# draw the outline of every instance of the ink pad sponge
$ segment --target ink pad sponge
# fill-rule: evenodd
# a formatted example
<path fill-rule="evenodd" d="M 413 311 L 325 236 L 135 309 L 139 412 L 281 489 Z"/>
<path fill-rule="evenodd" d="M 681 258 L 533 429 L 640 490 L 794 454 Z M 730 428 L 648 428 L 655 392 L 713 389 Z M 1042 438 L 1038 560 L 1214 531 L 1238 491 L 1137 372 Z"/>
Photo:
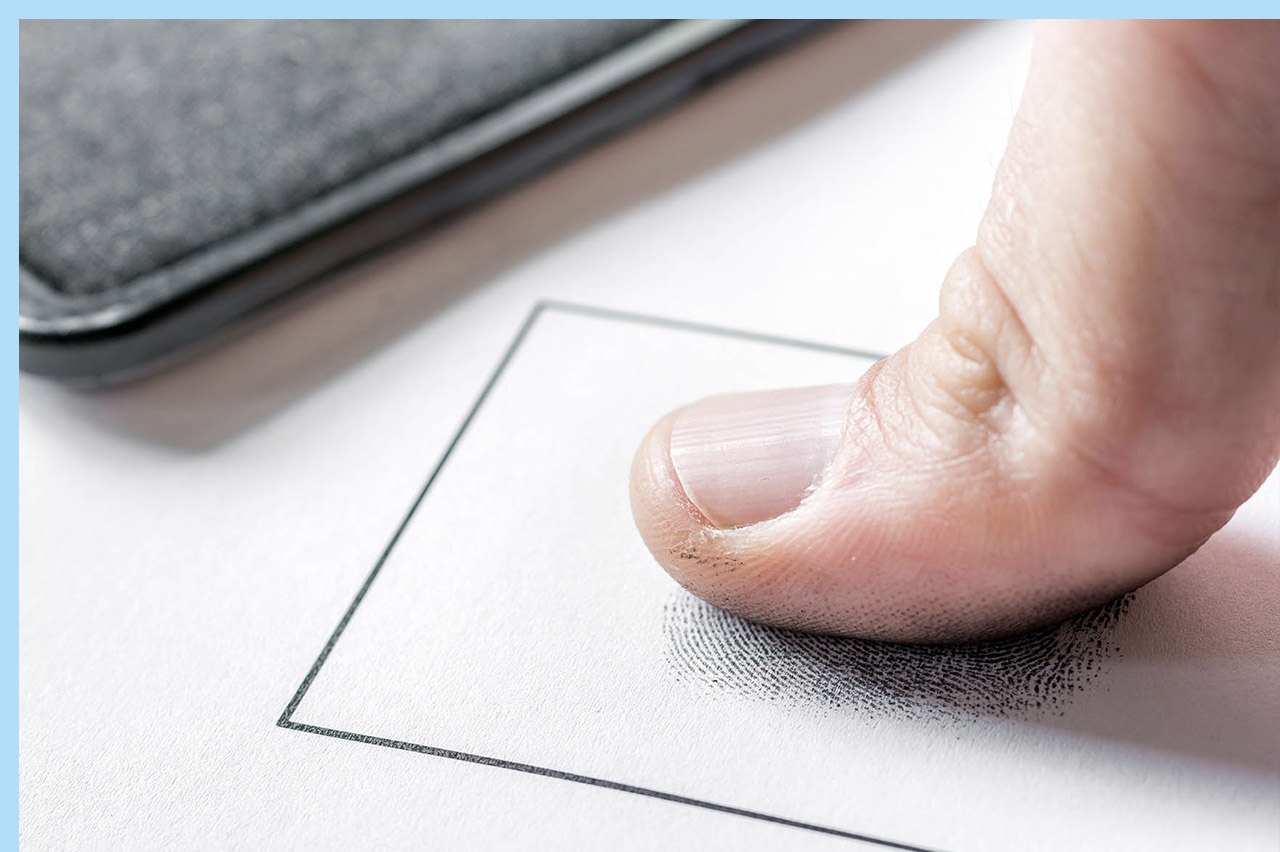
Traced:
<path fill-rule="evenodd" d="M 790 41 L 812 24 L 629 20 L 625 21 L 24 21 L 20 27 L 20 365 L 28 371 L 70 380 L 99 381 L 128 375 L 281 299 L 329 269 L 491 196 L 693 91 L 718 73 Z"/>

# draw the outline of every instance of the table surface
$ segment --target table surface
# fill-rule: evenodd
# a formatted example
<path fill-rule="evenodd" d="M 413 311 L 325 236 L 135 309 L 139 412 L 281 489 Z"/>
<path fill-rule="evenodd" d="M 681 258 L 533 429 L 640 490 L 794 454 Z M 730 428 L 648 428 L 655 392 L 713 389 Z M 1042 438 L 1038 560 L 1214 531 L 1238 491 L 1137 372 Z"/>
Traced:
<path fill-rule="evenodd" d="M 442 229 L 341 273 L 322 296 L 162 374 L 116 389 L 84 393 L 26 377 L 20 380 L 19 804 L 21 842 L 28 848 L 313 848 L 576 843 L 627 849 L 698 843 L 707 848 L 841 845 L 849 842 L 653 800 L 281 730 L 275 721 L 532 305 L 548 298 L 665 316 L 887 353 L 909 341 L 933 317 L 941 277 L 975 232 L 1019 95 L 1030 51 L 1030 25 L 875 22 L 844 26 L 733 78 L 704 95 Z M 1262 814 L 1254 828 L 1276 826 L 1275 814 Z"/>

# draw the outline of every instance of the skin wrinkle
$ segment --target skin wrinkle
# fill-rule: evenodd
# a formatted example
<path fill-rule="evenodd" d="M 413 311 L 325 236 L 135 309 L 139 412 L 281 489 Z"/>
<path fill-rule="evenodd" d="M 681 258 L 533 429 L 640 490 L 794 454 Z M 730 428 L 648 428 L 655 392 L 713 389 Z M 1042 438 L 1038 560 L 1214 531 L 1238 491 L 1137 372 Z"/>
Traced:
<path fill-rule="evenodd" d="M 936 469 L 963 465 L 976 457 L 991 453 L 993 442 L 1001 429 L 989 412 L 1008 394 L 999 389 L 977 389 L 975 393 L 966 393 L 964 387 L 974 372 L 972 363 L 957 365 L 949 362 L 944 366 L 936 364 L 938 359 L 966 358 L 965 354 L 955 351 L 947 333 L 939 329 L 934 337 L 942 342 L 942 350 L 931 359 L 928 354 L 918 358 L 914 357 L 920 350 L 914 347 L 910 352 L 904 392 L 917 418 L 932 433 L 936 445 L 927 461 Z M 934 370 L 922 369 L 916 365 L 933 361 Z M 983 396 L 983 402 L 973 402 L 972 397 Z M 936 457 L 940 449 L 943 458 Z"/>
<path fill-rule="evenodd" d="M 947 344 L 947 350 L 962 360 L 957 368 L 965 374 L 965 379 L 956 386 L 943 382 L 939 383 L 942 389 L 976 420 L 982 420 L 987 413 L 995 409 L 1010 392 L 999 370 L 995 360 L 982 344 L 981 338 L 971 330 L 950 322 L 944 316 L 939 323 L 941 339 Z"/>
<path fill-rule="evenodd" d="M 1016 477 L 1026 458 L 1024 454 L 1015 455 L 1026 442 L 1013 440 L 1021 423 L 1036 427 L 1014 388 L 1006 377 L 1012 373 L 1026 373 L 1029 364 L 1034 375 L 1041 372 L 1039 351 L 1016 309 L 997 280 L 990 275 L 979 248 L 975 247 L 965 252 L 953 267 L 944 284 L 940 300 L 941 318 L 945 320 L 977 348 L 987 360 L 995 400 L 990 407 L 1002 409 L 997 417 L 978 417 L 983 446 L 956 459 L 965 461 L 985 449 L 988 458 L 1005 476 Z M 987 317 L 986 322 L 994 323 L 994 331 L 966 327 L 966 319 L 975 316 Z M 998 300 L 993 307 L 975 291 L 984 284 L 984 292 Z M 1044 428 L 1038 428 L 1041 443 L 1051 444 L 1052 438 Z M 950 346 L 955 338 L 944 333 L 941 338 Z M 1012 360 L 1019 367 L 1016 372 L 1005 366 Z M 1012 349 L 999 341 L 1013 338 Z M 992 338 L 994 343 L 983 344 L 987 338 Z M 955 315 L 962 304 L 964 313 Z"/>
<path fill-rule="evenodd" d="M 947 445 L 956 437 L 955 430 L 948 430 L 937 422 L 938 418 L 930 416 L 929 411 L 935 411 L 942 415 L 943 422 L 949 422 L 954 415 L 950 414 L 934 404 L 926 404 L 922 398 L 922 392 L 909 381 L 902 386 L 893 388 L 895 398 L 905 397 L 915 417 L 911 422 L 918 423 L 932 436 L 933 446 L 925 446 L 924 442 L 910 437 L 911 432 L 916 430 L 903 430 L 909 444 L 918 450 L 931 455 L 938 452 L 951 453 L 955 449 Z M 918 370 L 905 370 L 908 376 L 918 375 Z M 868 402 L 878 408 L 878 398 L 873 398 Z M 884 423 L 885 419 L 878 416 L 877 423 Z M 940 385 L 938 377 L 934 376 L 934 381 Z M 911 353 L 907 354 L 907 360 L 911 361 Z"/>
<path fill-rule="evenodd" d="M 1012 361 L 1019 365 L 1018 375 L 1028 375 L 1033 388 L 1037 379 L 1042 383 L 1047 365 L 1017 307 L 992 274 L 983 254 L 983 242 L 980 238 L 976 245 L 962 254 L 944 281 L 939 301 L 941 315 L 954 314 L 960 306 L 955 302 L 963 292 L 971 301 L 979 298 L 972 288 L 963 286 L 971 282 L 988 284 L 986 292 L 997 299 L 997 304 L 964 305 L 978 317 L 995 317 L 994 345 L 982 348 L 992 362 L 1000 382 L 1016 405 L 1020 395 L 1017 388 L 1009 379 L 1011 372 L 1005 365 Z M 1006 342 L 1012 337 L 1012 353 Z M 956 321 L 964 325 L 963 318 Z"/>
<path fill-rule="evenodd" d="M 917 417 L 916 421 L 932 434 L 935 444 L 930 446 L 912 437 L 912 430 L 899 428 L 892 430 L 883 412 L 896 412 L 900 406 L 885 403 L 879 391 L 884 386 L 878 374 L 872 376 L 868 370 L 865 393 L 854 392 L 854 402 L 864 403 L 857 407 L 869 412 L 884 446 L 892 451 L 906 469 L 936 471 L 969 464 L 989 449 L 989 435 L 982 429 L 970 430 L 971 434 L 982 441 L 964 449 L 947 444 L 955 444 L 956 430 L 938 426 L 935 418 L 929 417 L 926 411 L 937 410 L 946 418 L 952 417 L 948 413 L 921 400 L 918 393 L 913 393 L 909 384 L 891 382 L 893 398 L 905 397 Z M 885 365 L 891 369 L 901 364 Z M 957 422 L 952 418 L 949 423 L 953 425 Z"/>
<path fill-rule="evenodd" d="M 930 467 L 935 471 L 960 468 L 982 457 L 999 466 L 1002 446 L 1010 430 L 1008 425 L 1015 419 L 1017 404 L 997 365 L 976 341 L 977 335 L 954 324 L 935 321 L 935 333 L 929 341 L 940 340 L 942 344 L 941 357 L 955 356 L 966 362 L 959 367 L 931 365 L 928 354 L 912 360 L 907 375 L 907 394 L 917 415 L 930 429 L 947 454 L 942 458 L 932 458 Z M 921 360 L 924 364 L 925 386 L 935 388 L 953 405 L 950 411 L 942 409 L 938 401 L 922 399 L 921 391 L 912 392 L 912 388 L 920 388 L 920 380 L 910 381 L 922 373 Z M 941 422 L 926 413 L 934 408 L 943 415 Z M 964 384 L 978 384 L 974 394 L 965 393 Z M 956 435 L 963 432 L 966 446 L 962 446 Z M 972 377 L 979 372 L 986 375 L 977 383 Z M 948 331 L 945 326 L 954 326 L 957 332 Z M 975 396 L 982 397 L 979 402 L 970 401 Z M 914 346 L 911 351 L 914 356 L 919 350 Z M 970 428 L 955 429 L 956 424 Z M 965 339 L 957 343 L 957 334 Z M 977 349 L 980 354 L 974 355 L 972 349 Z"/>

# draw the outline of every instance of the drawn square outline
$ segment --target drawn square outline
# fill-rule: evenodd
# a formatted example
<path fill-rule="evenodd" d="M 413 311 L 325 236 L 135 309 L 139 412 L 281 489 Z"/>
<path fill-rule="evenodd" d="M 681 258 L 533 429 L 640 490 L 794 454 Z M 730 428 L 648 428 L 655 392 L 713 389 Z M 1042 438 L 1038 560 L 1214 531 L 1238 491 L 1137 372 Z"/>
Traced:
<path fill-rule="evenodd" d="M 278 720 L 278 727 L 335 738 L 527 773 L 624 792 L 862 842 L 908 852 L 933 852 L 925 847 L 851 831 L 814 824 L 742 808 L 605 779 L 483 755 L 295 722 L 292 717 L 429 491 L 540 316 L 551 310 L 600 320 L 632 323 L 874 360 L 883 359 L 884 355 L 838 346 L 675 319 L 550 300 L 537 302 L 518 330 L 425 483 L 413 501 L 354 598 Z"/>

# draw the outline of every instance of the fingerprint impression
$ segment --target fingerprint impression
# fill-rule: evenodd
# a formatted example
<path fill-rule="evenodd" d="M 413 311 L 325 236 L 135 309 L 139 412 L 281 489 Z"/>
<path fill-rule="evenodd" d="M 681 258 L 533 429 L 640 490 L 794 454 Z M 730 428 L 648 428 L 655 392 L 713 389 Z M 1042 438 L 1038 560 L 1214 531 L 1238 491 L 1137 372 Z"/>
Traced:
<path fill-rule="evenodd" d="M 824 709 L 852 708 L 866 715 L 920 718 L 969 718 L 984 716 L 1027 719 L 1062 714 L 1072 697 L 1096 678 L 1106 662 L 1120 652 L 1114 630 L 1132 602 L 1132 594 L 1052 628 L 990 642 L 936 646 L 912 645 L 809 634 L 754 624 L 727 613 L 680 590 L 663 607 L 668 659 L 677 678 L 716 692 L 730 692 L 749 698 Z"/>

